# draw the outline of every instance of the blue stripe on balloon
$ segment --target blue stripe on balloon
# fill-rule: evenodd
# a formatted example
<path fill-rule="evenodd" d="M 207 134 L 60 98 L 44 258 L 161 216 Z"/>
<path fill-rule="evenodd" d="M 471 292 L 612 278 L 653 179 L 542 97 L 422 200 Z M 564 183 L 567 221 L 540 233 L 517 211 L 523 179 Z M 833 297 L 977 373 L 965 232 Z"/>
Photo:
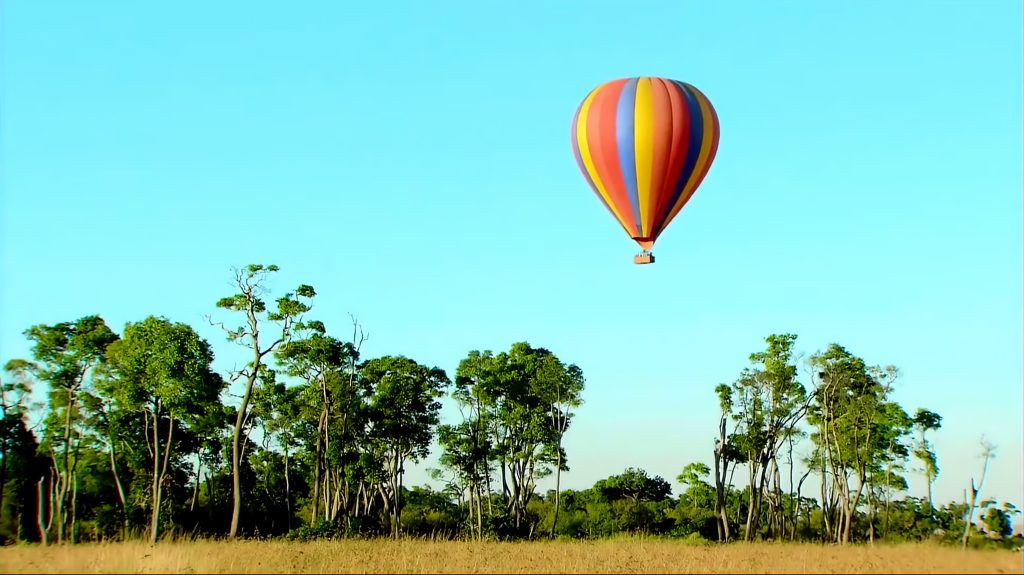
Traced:
<path fill-rule="evenodd" d="M 671 82 L 679 89 L 685 100 L 687 108 L 687 114 L 690 126 L 686 157 L 678 174 L 671 198 L 661 214 L 660 227 L 665 227 L 666 219 L 681 196 L 686 185 L 690 179 L 700 153 L 704 130 L 703 119 L 698 100 L 686 87 L 682 82 L 672 80 Z"/>
<path fill-rule="evenodd" d="M 634 126 L 635 122 L 635 103 L 638 78 L 631 78 L 624 84 L 618 101 L 615 124 L 616 128 L 616 136 L 619 164 L 622 174 L 627 196 L 632 207 L 638 233 L 642 233 L 635 163 Z"/>

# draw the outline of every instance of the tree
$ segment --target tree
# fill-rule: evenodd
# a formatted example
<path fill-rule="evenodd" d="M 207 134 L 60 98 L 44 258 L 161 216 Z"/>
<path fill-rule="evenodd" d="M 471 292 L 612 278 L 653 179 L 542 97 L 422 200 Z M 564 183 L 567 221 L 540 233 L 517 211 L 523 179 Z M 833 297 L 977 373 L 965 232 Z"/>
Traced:
<path fill-rule="evenodd" d="M 520 532 L 526 528 L 527 509 L 534 492 L 536 479 L 551 474 L 551 466 L 557 459 L 558 432 L 550 423 L 551 405 L 545 398 L 546 382 L 550 383 L 552 351 L 542 348 L 534 348 L 527 342 L 516 342 L 510 349 L 495 356 L 492 363 L 492 376 L 485 381 L 485 396 L 492 401 L 493 441 L 502 476 L 503 496 L 506 502 L 506 511 L 511 514 L 515 529 Z"/>
<path fill-rule="evenodd" d="M 35 456 L 38 446 L 34 436 L 28 429 L 26 420 L 32 388 L 31 373 L 34 367 L 29 361 L 14 359 L 5 364 L 5 370 L 11 376 L 0 382 L 0 516 L 9 521 L 1 526 L 0 541 L 10 535 L 17 537 L 25 530 L 24 516 L 32 493 L 31 476 L 34 471 Z"/>
<path fill-rule="evenodd" d="M 362 367 L 361 375 L 372 388 L 369 405 L 371 431 L 369 436 L 382 450 L 387 482 L 385 488 L 385 503 L 390 512 L 392 535 L 396 537 L 400 532 L 402 479 L 404 475 L 404 465 L 407 460 L 418 461 L 427 456 L 435 427 L 438 423 L 441 405 L 439 401 L 450 381 L 444 371 L 436 367 L 426 367 L 404 356 L 385 356 L 367 361 Z"/>
<path fill-rule="evenodd" d="M 710 522 L 714 522 L 721 538 L 720 524 L 716 516 L 716 501 L 717 497 L 716 488 L 705 481 L 712 470 L 704 463 L 694 462 L 686 465 L 676 479 L 678 483 L 682 484 L 685 488 L 679 499 L 679 503 L 676 510 L 677 528 L 682 528 L 687 532 L 695 532 L 710 535 Z"/>
<path fill-rule="evenodd" d="M 593 488 L 601 497 L 609 501 L 620 499 L 628 499 L 636 503 L 643 501 L 661 501 L 671 496 L 671 485 L 660 476 L 649 476 L 645 470 L 631 467 L 619 474 L 598 481 Z M 687 471 L 692 471 L 696 479 L 700 464 L 696 464 L 697 470 L 692 465 L 680 475 L 680 481 L 685 476 L 688 482 L 691 478 Z"/>
<path fill-rule="evenodd" d="M 730 540 L 730 533 L 727 502 L 726 498 L 727 492 L 731 487 L 731 471 L 735 472 L 735 466 L 747 462 L 746 455 L 737 447 L 737 437 L 733 434 L 727 434 L 727 420 L 733 416 L 732 388 L 725 384 L 718 384 L 715 389 L 721 410 L 719 422 L 719 436 L 715 439 L 714 458 L 714 471 L 716 495 L 716 504 L 715 511 L 718 540 L 722 542 Z"/>
<path fill-rule="evenodd" d="M 895 367 L 870 367 L 860 358 L 853 355 L 840 345 L 832 343 L 824 352 L 811 356 L 810 362 L 819 383 L 813 394 L 814 403 L 811 408 L 811 423 L 819 428 L 813 436 L 821 462 L 824 533 L 842 544 L 850 542 L 855 511 L 869 486 L 869 476 L 884 468 L 892 457 L 905 455 L 906 450 L 894 447 L 910 429 L 910 419 L 898 405 L 889 401 L 892 385 L 898 373 Z M 834 518 L 832 511 L 837 505 L 841 514 Z M 826 470 L 831 476 L 831 494 L 826 476 Z M 856 479 L 856 485 L 850 485 L 850 479 Z"/>
<path fill-rule="evenodd" d="M 971 476 L 969 498 L 965 495 L 965 504 L 966 506 L 963 519 L 964 523 L 964 530 L 962 538 L 962 548 L 966 549 L 973 525 L 973 515 L 976 508 L 976 501 L 987 475 L 987 471 L 990 460 L 995 457 L 995 450 L 996 446 L 989 441 L 983 436 L 980 441 L 983 464 L 980 480 L 975 485 L 975 480 Z"/>
<path fill-rule="evenodd" d="M 563 470 L 567 470 L 562 442 L 572 417 L 571 409 L 578 407 L 582 402 L 581 394 L 584 387 L 584 377 L 581 369 L 573 363 L 566 367 L 555 355 L 544 356 L 535 381 L 537 391 L 548 406 L 552 428 L 555 435 L 555 469 L 556 477 L 554 513 L 549 535 L 552 539 L 557 524 L 560 502 L 560 475 Z"/>
<path fill-rule="evenodd" d="M 919 435 L 917 443 L 914 448 L 913 454 L 922 462 L 927 485 L 927 495 L 930 514 L 934 508 L 932 493 L 932 486 L 939 472 L 936 455 L 926 436 L 926 432 L 938 430 L 941 426 L 942 417 L 936 413 L 920 407 L 913 416 L 913 424 Z"/>
<path fill-rule="evenodd" d="M 686 465 L 680 474 L 676 479 L 681 484 L 689 488 L 707 484 L 703 480 L 710 474 L 710 469 L 706 464 L 698 462 L 694 462 Z"/>
<path fill-rule="evenodd" d="M 206 414 L 217 411 L 220 407 L 219 396 L 225 386 L 223 379 L 212 371 L 213 353 L 209 345 L 188 325 L 151 316 L 140 322 L 127 324 L 122 338 L 108 347 L 107 354 L 109 376 L 102 384 L 103 392 L 114 399 L 118 408 L 130 413 L 140 413 L 145 417 L 147 447 L 152 459 L 150 541 L 154 543 L 158 540 L 161 502 L 170 462 L 179 457 L 173 442 L 175 431 L 185 425 L 201 422 Z"/>
<path fill-rule="evenodd" d="M 148 425 L 141 433 L 138 425 L 141 421 L 136 413 L 116 408 L 110 390 L 104 391 L 98 389 L 97 393 L 84 393 L 82 401 L 83 410 L 87 418 L 87 425 L 94 433 L 93 439 L 105 448 L 121 511 L 121 535 L 122 541 L 128 537 L 134 503 L 119 470 L 119 461 L 129 463 L 129 482 L 135 470 L 144 470 L 145 462 L 140 462 L 138 457 L 131 453 L 136 445 L 146 444 L 148 439 Z M 118 447 L 122 445 L 127 446 L 128 456 L 127 458 Z M 102 388 L 102 377 L 98 377 L 97 387 Z"/>
<path fill-rule="evenodd" d="M 243 433 L 249 417 L 249 405 L 254 386 L 259 379 L 265 377 L 268 367 L 265 360 L 278 346 L 290 339 L 293 330 L 302 327 L 301 316 L 312 308 L 299 298 L 308 300 L 316 296 L 315 291 L 311 286 L 303 284 L 276 300 L 276 309 L 269 311 L 265 299 L 267 292 L 264 281 L 268 275 L 280 271 L 276 265 L 251 264 L 243 270 L 236 269 L 234 273 L 234 283 L 240 291 L 234 295 L 220 299 L 216 307 L 244 314 L 243 324 L 235 328 L 226 328 L 223 323 L 217 323 L 227 334 L 228 340 L 237 343 L 251 350 L 251 358 L 245 367 L 231 374 L 230 381 L 242 380 L 245 386 L 241 404 L 238 409 L 232 435 L 232 479 L 233 509 L 229 536 L 234 539 L 238 532 L 242 501 L 242 491 L 240 481 L 240 461 Z M 279 329 L 275 338 L 268 343 L 262 331 L 268 321 L 277 325 Z"/>
<path fill-rule="evenodd" d="M 253 410 L 263 423 L 265 445 L 276 439 L 283 451 L 282 459 L 285 488 L 284 496 L 286 512 L 286 524 L 289 531 L 292 529 L 293 505 L 290 471 L 290 462 L 292 450 L 298 446 L 297 436 L 301 425 L 302 399 L 303 387 L 288 387 L 279 382 L 271 386 L 262 386 L 255 395 Z M 275 457 L 274 453 L 268 449 L 267 457 Z"/>
<path fill-rule="evenodd" d="M 56 526 L 57 542 L 63 542 L 74 521 L 75 511 L 73 491 L 77 478 L 78 449 L 82 434 L 80 427 L 80 403 L 92 372 L 103 361 L 107 347 L 119 338 L 97 314 L 83 317 L 73 322 L 64 322 L 53 325 L 39 324 L 26 330 L 25 335 L 33 342 L 32 353 L 35 363 L 25 365 L 39 379 L 47 383 L 49 388 L 49 412 L 45 422 L 45 434 L 42 448 L 48 449 L 53 465 L 50 494 L 54 503 L 48 523 Z M 43 501 L 40 495 L 40 527 L 42 531 Z M 38 492 L 43 493 L 41 477 Z"/>
<path fill-rule="evenodd" d="M 1010 536 L 1013 532 L 1011 511 L 1015 510 L 1014 506 L 1006 501 L 1002 509 L 993 505 L 985 506 L 987 509 L 986 515 L 983 517 L 983 521 L 989 533 L 993 534 L 994 537 L 1002 539 Z"/>
<path fill-rule="evenodd" d="M 495 399 L 489 392 L 496 374 L 495 358 L 492 352 L 472 350 L 458 364 L 452 394 L 464 420 L 457 425 L 441 425 L 438 430 L 438 438 L 442 453 L 440 462 L 453 470 L 465 484 L 469 493 L 469 522 L 474 525 L 477 539 L 483 538 L 483 502 L 485 492 L 489 514 L 491 510 L 491 461 L 494 456 L 494 444 L 489 430 L 493 428 Z"/>
<path fill-rule="evenodd" d="M 657 511 L 657 504 L 667 504 L 671 495 L 671 485 L 660 476 L 650 476 L 642 469 L 629 467 L 620 474 L 597 481 L 591 490 L 591 497 L 602 503 L 610 504 L 609 508 L 613 515 L 612 522 L 614 529 L 631 532 L 638 531 L 650 531 L 659 515 L 663 514 L 664 509 Z"/>
<path fill-rule="evenodd" d="M 315 437 L 311 442 L 315 447 L 313 466 L 313 489 L 310 519 L 311 525 L 319 515 L 321 499 L 325 519 L 334 521 L 339 511 L 344 511 L 346 520 L 349 521 L 349 490 L 346 468 L 355 451 L 357 442 L 361 437 L 361 411 L 364 391 L 357 386 L 355 365 L 364 336 L 350 343 L 340 341 L 326 334 L 326 329 L 320 321 L 307 323 L 308 336 L 283 343 L 275 354 L 288 375 L 300 378 L 303 382 L 302 392 L 296 400 L 301 407 L 293 416 L 301 421 L 307 412 L 309 427 L 315 427 Z M 338 470 L 332 470 L 331 462 L 337 463 Z"/>
<path fill-rule="evenodd" d="M 769 487 L 769 481 L 773 482 L 772 495 L 769 499 L 769 529 L 771 533 L 781 532 L 783 523 L 778 453 L 784 441 L 792 434 L 808 410 L 808 399 L 805 389 L 796 378 L 797 370 L 793 360 L 793 345 L 797 337 L 792 334 L 777 334 L 766 337 L 766 350 L 749 355 L 752 367 L 745 369 L 738 380 L 733 384 L 735 403 L 739 408 L 734 417 L 742 433 L 737 442 L 747 462 L 749 485 L 745 539 L 751 541 L 756 534 L 761 502 Z"/>

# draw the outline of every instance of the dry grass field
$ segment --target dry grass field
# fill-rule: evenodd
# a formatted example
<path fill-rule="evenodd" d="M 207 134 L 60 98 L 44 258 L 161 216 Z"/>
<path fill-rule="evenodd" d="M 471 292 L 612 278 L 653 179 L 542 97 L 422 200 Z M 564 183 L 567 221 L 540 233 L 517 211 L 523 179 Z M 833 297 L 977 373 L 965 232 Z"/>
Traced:
<path fill-rule="evenodd" d="M 836 547 L 811 544 L 731 544 L 727 546 L 695 546 L 680 542 L 636 538 L 593 542 L 543 542 L 497 543 L 365 540 L 299 543 L 247 541 L 233 542 L 204 541 L 163 543 L 153 546 L 142 543 L 85 544 L 74 546 L 13 546 L 0 548 L 0 573 L 1023 573 L 1021 552 L 960 549 L 929 544 L 915 544 Z"/>

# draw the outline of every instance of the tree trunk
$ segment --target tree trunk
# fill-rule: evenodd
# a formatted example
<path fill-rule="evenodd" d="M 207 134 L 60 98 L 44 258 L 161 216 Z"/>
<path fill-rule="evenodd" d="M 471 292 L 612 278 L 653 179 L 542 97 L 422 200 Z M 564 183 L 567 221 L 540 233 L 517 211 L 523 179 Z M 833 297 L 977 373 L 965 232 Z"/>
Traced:
<path fill-rule="evenodd" d="M 966 488 L 964 492 L 964 504 L 965 506 L 963 519 L 965 525 L 962 537 L 962 548 L 966 550 L 967 545 L 969 541 L 970 531 L 972 526 L 974 505 L 977 491 L 975 487 L 973 477 L 971 480 L 971 495 L 969 500 L 968 500 Z"/>
<path fill-rule="evenodd" d="M 847 495 L 848 503 L 847 519 L 844 532 L 842 544 L 848 544 L 852 539 L 852 525 L 855 513 L 866 486 L 866 469 L 859 472 L 857 479 L 858 483 L 857 490 L 850 501 L 849 495 Z"/>
<path fill-rule="evenodd" d="M 962 540 L 962 548 L 966 549 L 968 544 L 973 520 L 973 515 L 978 493 L 983 485 L 987 474 L 987 470 L 992 449 L 991 446 L 983 443 L 984 448 L 983 457 L 984 457 L 983 470 L 979 482 L 976 487 L 972 476 L 971 481 L 971 486 L 970 499 L 967 510 L 965 512 L 965 528 Z"/>
<path fill-rule="evenodd" d="M 57 544 L 63 543 L 66 523 L 65 511 L 66 507 L 65 503 L 68 491 L 70 463 L 71 431 L 71 414 L 73 409 L 74 399 L 73 389 L 69 389 L 67 403 L 65 410 L 65 423 L 63 441 L 64 452 L 62 466 L 58 468 L 57 495 L 56 502 Z M 51 514 L 51 521 L 55 515 Z"/>
<path fill-rule="evenodd" d="M 866 495 L 868 502 L 868 528 L 869 544 L 873 545 L 875 540 L 875 520 L 877 513 L 877 500 L 873 495 L 870 483 L 867 488 Z"/>
<path fill-rule="evenodd" d="M 123 486 L 116 468 L 115 450 L 113 440 L 111 440 L 109 454 L 109 458 L 111 469 L 118 495 L 126 521 L 127 519 L 126 499 Z"/>
<path fill-rule="evenodd" d="M 719 426 L 720 433 L 716 445 L 714 456 L 716 491 L 716 508 L 715 512 L 719 541 L 726 542 L 730 539 L 725 486 L 727 470 L 729 463 L 725 456 L 726 443 L 727 439 L 726 431 L 727 415 L 723 414 L 720 419 Z"/>
<path fill-rule="evenodd" d="M 927 493 L 929 509 L 929 517 L 931 518 L 934 514 L 934 510 L 932 488 L 932 484 L 934 477 L 931 472 L 926 473 L 927 489 Z"/>
<path fill-rule="evenodd" d="M 310 525 L 314 525 L 319 511 L 319 502 L 322 471 L 322 444 L 318 432 L 318 437 L 316 443 L 316 455 L 314 461 L 314 475 L 313 488 L 311 498 Z"/>
<path fill-rule="evenodd" d="M 799 515 L 801 510 L 802 488 L 803 483 L 810 474 L 812 470 L 811 466 L 809 466 L 797 484 L 795 492 L 794 506 L 793 529 L 791 535 L 791 540 L 796 541 L 799 524 Z M 809 529 L 810 526 L 809 515 L 807 523 Z"/>
<path fill-rule="evenodd" d="M 200 486 L 202 478 L 202 461 L 201 456 L 197 454 L 197 467 L 195 484 L 194 491 L 190 506 L 190 511 L 194 511 L 195 506 L 197 502 Z"/>
<path fill-rule="evenodd" d="M 721 512 L 723 500 L 723 494 L 720 465 L 721 455 L 721 450 L 716 439 L 716 446 L 714 452 L 714 474 L 716 493 L 715 510 L 717 537 L 719 542 L 725 542 L 725 537 L 723 527 L 722 514 Z"/>
<path fill-rule="evenodd" d="M 794 470 L 795 462 L 793 456 L 793 437 L 789 434 L 789 496 L 794 508 L 792 533 L 795 539 L 796 525 L 799 514 L 799 500 L 795 494 L 796 492 L 794 482 Z M 782 538 L 785 539 L 785 522 L 784 520 Z"/>
<path fill-rule="evenodd" d="M 738 494 L 737 501 L 735 522 L 738 529 L 741 524 L 741 495 Z M 730 472 L 729 479 L 727 486 L 727 495 L 728 493 L 728 489 L 731 488 L 735 481 L 733 481 L 735 472 L 738 467 L 738 464 L 734 464 Z M 727 502 L 728 504 L 728 497 Z"/>
<path fill-rule="evenodd" d="M 482 493 L 481 485 L 477 481 L 476 490 L 476 507 L 477 529 L 477 535 L 478 541 L 482 541 L 482 505 L 481 501 Z"/>
<path fill-rule="evenodd" d="M 217 499 L 215 491 L 215 484 L 213 475 L 208 468 L 208 470 L 205 477 L 208 488 L 208 499 L 207 506 L 209 521 L 213 522 L 215 511 L 217 504 Z"/>
<path fill-rule="evenodd" d="M 8 457 L 6 448 L 7 442 L 5 441 L 0 442 L 3 447 L 0 451 L 0 513 L 2 513 L 4 498 L 4 492 L 7 479 L 7 467 Z"/>
<path fill-rule="evenodd" d="M 232 474 L 233 508 L 229 535 L 230 539 L 237 537 L 242 501 L 242 497 L 240 481 L 240 445 L 243 425 L 254 385 L 256 380 L 260 363 L 260 354 L 257 341 L 254 336 L 253 346 L 256 351 L 254 364 L 250 367 L 252 371 L 247 378 L 245 391 L 236 417 L 236 421 L 232 439 Z"/>
<path fill-rule="evenodd" d="M 827 467 L 826 456 L 827 446 L 821 449 L 820 468 L 820 488 L 822 515 L 822 540 L 824 544 L 830 538 L 831 530 L 831 526 L 829 514 L 829 495 L 827 487 L 828 483 L 827 478 Z"/>
<path fill-rule="evenodd" d="M 151 512 L 150 539 L 151 543 L 155 543 L 158 535 L 157 530 L 159 518 L 159 503 L 160 459 L 160 447 L 158 418 L 159 408 L 159 401 L 158 399 L 153 411 L 146 417 L 152 416 L 153 423 L 152 427 L 153 431 L 152 435 L 153 447 L 153 463 L 151 489 Z"/>
<path fill-rule="evenodd" d="M 286 491 L 287 528 L 290 533 L 292 526 L 292 515 L 290 489 L 289 466 L 289 457 L 288 442 L 284 440 L 284 475 Z"/>
<path fill-rule="evenodd" d="M 45 496 L 43 482 L 45 478 L 41 477 L 37 484 L 38 509 L 37 522 L 41 544 L 45 546 L 48 544 L 48 534 L 45 525 Z"/>
<path fill-rule="evenodd" d="M 750 489 L 749 504 L 746 527 L 745 541 L 753 541 L 758 528 L 759 513 L 761 500 L 761 496 L 766 486 L 767 462 L 758 453 L 758 460 L 750 466 Z M 758 480 L 758 472 L 761 479 Z"/>
<path fill-rule="evenodd" d="M 72 476 L 71 506 L 70 525 L 70 539 L 72 543 L 78 543 L 77 503 L 77 494 L 78 488 L 77 471 Z"/>
<path fill-rule="evenodd" d="M 395 493 L 395 519 L 396 539 L 401 533 L 401 518 L 402 506 L 401 493 L 404 482 L 404 460 L 400 459 L 398 463 L 398 470 L 397 487 Z"/>
<path fill-rule="evenodd" d="M 160 508 L 162 497 L 163 484 L 167 474 L 169 462 L 169 456 L 171 449 L 174 426 L 174 419 L 169 415 L 168 420 L 169 428 L 166 443 L 164 447 L 162 465 L 159 466 L 159 473 L 156 481 L 154 485 L 154 492 L 152 521 L 151 532 L 151 543 L 156 543 L 159 533 L 159 526 Z M 157 429 L 157 421 L 154 421 L 154 429 Z M 154 439 L 158 438 L 154 433 Z"/>
<path fill-rule="evenodd" d="M 559 511 L 560 501 L 560 473 L 562 464 L 561 449 L 561 436 L 559 437 L 557 448 L 556 465 L 556 477 L 555 504 L 554 515 L 550 533 L 550 537 L 554 538 Z"/>
<path fill-rule="evenodd" d="M 48 494 L 49 510 L 46 527 L 46 532 L 52 532 L 54 527 L 55 518 L 58 517 L 56 507 L 58 503 L 58 490 L 57 483 L 60 479 L 55 477 L 57 471 L 53 469 L 48 481 Z"/>
<path fill-rule="evenodd" d="M 745 524 L 744 541 L 753 541 L 752 525 L 755 506 L 756 472 L 756 465 L 751 457 L 751 461 L 748 465 L 748 505 L 747 516 Z"/>

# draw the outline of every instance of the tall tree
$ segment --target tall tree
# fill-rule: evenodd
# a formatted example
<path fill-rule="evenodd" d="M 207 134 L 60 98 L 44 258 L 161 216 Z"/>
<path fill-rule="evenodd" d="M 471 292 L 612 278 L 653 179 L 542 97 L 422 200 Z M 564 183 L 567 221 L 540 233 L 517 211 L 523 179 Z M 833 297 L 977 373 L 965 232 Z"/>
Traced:
<path fill-rule="evenodd" d="M 73 491 L 77 478 L 78 449 L 81 437 L 81 401 L 93 371 L 103 361 L 107 347 L 119 338 L 98 315 L 89 315 L 72 322 L 64 322 L 52 325 L 38 324 L 26 330 L 25 335 L 33 342 L 32 355 L 35 362 L 31 365 L 35 376 L 49 386 L 49 411 L 45 424 L 44 448 L 48 450 L 53 464 L 51 479 L 51 499 L 54 503 L 48 523 L 56 526 L 57 542 L 63 542 L 72 526 L 75 513 Z M 40 497 L 40 515 L 42 515 L 42 498 Z"/>
<path fill-rule="evenodd" d="M 915 457 L 921 461 L 927 485 L 927 494 L 929 510 L 929 514 L 933 513 L 934 507 L 932 492 L 932 486 L 939 472 L 936 454 L 926 436 L 927 432 L 938 430 L 941 426 L 942 417 L 936 413 L 923 408 L 919 408 L 913 418 L 914 429 L 918 432 L 919 436 L 913 452 Z"/>
<path fill-rule="evenodd" d="M 311 503 L 309 517 L 310 525 L 321 519 L 328 521 L 344 520 L 346 529 L 351 529 L 353 517 L 369 509 L 356 509 L 359 471 L 358 462 L 366 445 L 366 398 L 369 394 L 368 386 L 358 375 L 357 364 L 361 347 L 368 337 L 353 317 L 353 333 L 351 342 L 343 342 L 327 334 L 322 322 L 307 322 L 307 334 L 282 345 L 276 354 L 286 373 L 303 381 L 297 397 L 296 425 L 306 431 L 300 434 L 308 448 L 313 470 Z"/>
<path fill-rule="evenodd" d="M 791 435 L 806 413 L 808 406 L 808 398 L 804 387 L 796 378 L 797 370 L 793 360 L 793 345 L 797 337 L 792 334 L 772 334 L 765 339 L 767 346 L 765 350 L 750 355 L 751 367 L 744 370 L 733 386 L 735 399 L 738 410 L 734 416 L 743 433 L 738 443 L 748 464 L 748 510 L 745 533 L 745 540 L 752 541 L 757 532 L 761 503 L 769 488 L 769 481 L 773 481 L 771 497 L 769 497 L 769 530 L 772 535 L 781 532 L 784 518 L 782 512 L 778 454 L 785 440 Z"/>
<path fill-rule="evenodd" d="M 494 397 L 489 393 L 495 373 L 495 360 L 492 352 L 472 350 L 458 364 L 452 395 L 462 414 L 463 421 L 455 425 L 441 425 L 438 430 L 438 440 L 442 450 L 441 463 L 452 469 L 465 484 L 468 491 L 468 517 L 478 539 L 483 539 L 483 500 L 487 501 L 489 514 L 492 508 L 491 499 L 491 462 L 494 455 L 494 443 L 490 433 L 493 423 Z"/>
<path fill-rule="evenodd" d="M 569 470 L 565 463 L 565 455 L 562 443 L 573 415 L 571 410 L 582 405 L 582 393 L 585 383 L 582 370 L 574 364 L 566 365 L 552 354 L 543 358 L 535 383 L 537 392 L 548 406 L 551 424 L 555 437 L 555 459 L 554 464 L 556 477 L 554 511 L 549 537 L 553 538 L 558 518 L 560 503 L 560 477 L 562 470 Z"/>
<path fill-rule="evenodd" d="M 151 316 L 140 322 L 127 324 L 122 338 L 108 347 L 107 354 L 109 377 L 102 380 L 101 391 L 114 398 L 119 409 L 143 415 L 147 431 L 146 438 L 148 450 L 152 459 L 150 541 L 156 543 L 159 533 L 161 502 L 171 463 L 181 456 L 174 442 L 175 431 L 186 425 L 201 423 L 206 415 L 219 410 L 221 393 L 226 384 L 212 369 L 213 353 L 209 345 L 188 325 Z"/>
<path fill-rule="evenodd" d="M 360 372 L 372 389 L 369 406 L 372 438 L 380 447 L 384 455 L 383 459 L 386 482 L 384 487 L 385 501 L 390 514 L 392 535 L 397 537 L 400 530 L 404 466 L 406 461 L 418 461 L 427 456 L 435 428 L 439 421 L 440 399 L 450 382 L 444 371 L 436 367 L 426 367 L 404 356 L 386 356 L 366 361 Z"/>
<path fill-rule="evenodd" d="M 735 470 L 735 466 L 747 462 L 746 455 L 738 448 L 735 435 L 727 433 L 727 423 L 729 418 L 733 417 L 733 410 L 732 387 L 725 384 L 718 384 L 715 389 L 720 404 L 719 435 L 715 440 L 714 457 L 714 472 L 716 496 L 715 505 L 715 512 L 717 527 L 718 540 L 723 542 L 729 540 L 731 536 L 727 502 L 727 494 L 731 486 L 731 472 Z"/>
<path fill-rule="evenodd" d="M 303 284 L 276 300 L 276 309 L 269 310 L 265 299 L 268 292 L 265 282 L 267 276 L 280 270 L 276 265 L 251 264 L 243 270 L 235 269 L 234 282 L 239 291 L 234 295 L 220 299 L 217 303 L 217 307 L 243 314 L 242 324 L 234 328 L 228 328 L 222 323 L 215 323 L 227 332 L 227 339 L 251 350 L 251 358 L 245 367 L 231 374 L 230 381 L 244 381 L 244 391 L 233 428 L 231 449 L 233 509 L 229 536 L 233 538 L 237 536 L 242 505 L 242 490 L 240 480 L 240 461 L 244 428 L 248 423 L 250 401 L 255 383 L 266 375 L 267 366 L 266 358 L 283 343 L 289 340 L 294 329 L 301 328 L 301 316 L 312 307 L 301 299 L 309 300 L 316 295 L 313 287 Z M 277 329 L 269 338 L 262 332 L 268 322 L 276 324 Z"/>
<path fill-rule="evenodd" d="M 971 477 L 970 482 L 969 498 L 965 496 L 965 510 L 963 519 L 964 525 L 964 530 L 962 538 L 962 546 L 965 550 L 968 544 L 973 525 L 973 515 L 977 505 L 977 498 L 984 484 L 987 474 L 989 463 L 995 456 L 995 452 L 996 446 L 983 436 L 980 441 L 981 449 L 981 457 L 983 461 L 982 471 L 979 482 L 975 483 L 974 477 Z"/>
<path fill-rule="evenodd" d="M 506 511 L 511 514 L 515 529 L 521 531 L 526 529 L 527 507 L 535 492 L 535 480 L 551 473 L 551 465 L 555 464 L 558 435 L 550 422 L 551 404 L 545 400 L 542 391 L 545 387 L 544 365 L 553 354 L 548 349 L 532 347 L 528 342 L 516 342 L 510 349 L 495 356 L 492 363 L 493 375 L 484 382 L 487 387 L 485 393 L 492 403 L 492 437 L 502 476 L 503 496 L 506 502 Z"/>
<path fill-rule="evenodd" d="M 28 428 L 27 419 L 33 384 L 31 374 L 33 366 L 29 361 L 15 359 L 7 362 L 5 369 L 9 376 L 0 381 L 0 517 L 8 520 L 1 526 L 0 539 L 9 535 L 17 537 L 25 530 L 25 514 L 31 494 L 36 450 L 38 446 L 35 438 Z"/>
<path fill-rule="evenodd" d="M 810 422 L 819 428 L 812 436 L 821 459 L 823 515 L 826 531 L 836 542 L 844 544 L 850 542 L 855 512 L 869 485 L 869 475 L 884 467 L 891 457 L 903 454 L 905 450 L 893 450 L 893 441 L 910 431 L 910 419 L 900 407 L 888 399 L 898 373 L 895 367 L 870 366 L 838 344 L 833 343 L 825 351 L 809 358 L 819 383 L 815 389 Z M 831 475 L 831 494 L 838 502 L 839 517 L 831 517 L 825 470 Z"/>
<path fill-rule="evenodd" d="M 0 510 L 3 510 L 5 492 L 4 490 L 7 482 L 11 455 L 17 451 L 19 431 L 25 426 L 24 419 L 27 407 L 27 399 L 31 392 L 31 380 L 28 374 L 31 369 L 30 363 L 23 360 L 11 360 L 6 364 L 5 369 L 12 377 L 0 381 Z"/>

